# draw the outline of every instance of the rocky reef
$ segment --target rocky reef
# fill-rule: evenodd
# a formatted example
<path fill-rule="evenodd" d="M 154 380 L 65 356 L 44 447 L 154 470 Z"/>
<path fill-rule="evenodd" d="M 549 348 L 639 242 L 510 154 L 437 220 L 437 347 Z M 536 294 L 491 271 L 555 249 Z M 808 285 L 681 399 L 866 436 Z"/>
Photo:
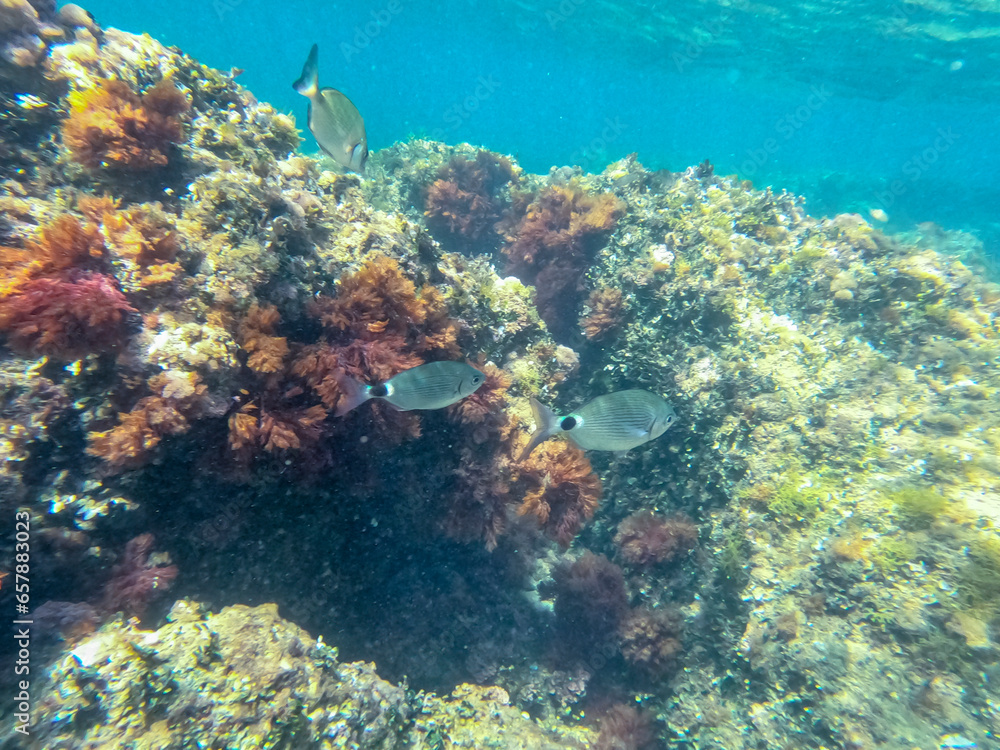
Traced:
<path fill-rule="evenodd" d="M 514 708 L 502 688 L 460 684 L 447 699 L 412 691 L 379 679 L 372 664 L 340 662 L 337 650 L 278 617 L 276 605 L 227 607 L 217 614 L 206 614 L 197 604 L 181 599 L 169 611 L 166 624 L 152 632 L 117 617 L 83 640 L 51 667 L 50 678 L 59 685 L 60 698 L 44 700 L 37 708 L 36 728 L 28 748 L 191 747 L 210 743 L 220 747 L 296 747 L 377 749 L 442 747 L 479 748 L 490 746 L 549 749 L 587 747 L 587 729 L 544 730 Z"/>
<path fill-rule="evenodd" d="M 365 179 L 299 153 L 297 124 L 219 73 L 149 38 L 97 27 L 84 13 L 2 0 L 0 100 L 0 505 L 30 518 L 34 676 L 30 740 L 36 748 L 186 747 L 835 748 L 999 748 L 1000 612 L 1000 288 L 989 279 L 974 239 L 923 225 L 916 234 L 890 238 L 855 214 L 816 219 L 795 196 L 715 174 L 709 162 L 679 172 L 647 170 L 632 156 L 591 175 L 569 166 L 530 176 L 511 158 L 473 147 L 414 139 L 371 154 Z M 598 394 L 641 387 L 669 397 L 679 420 L 665 435 L 618 458 L 554 438 L 520 461 L 531 427 L 530 396 L 566 414 Z M 466 400 L 438 412 L 397 412 L 376 401 L 337 418 L 341 372 L 374 383 L 425 362 L 466 359 L 485 372 L 486 385 Z M 8 714 L 2 747 L 22 746 Z M 15 560 L 12 536 L 3 538 L 3 560 Z M 14 607 L 4 575 L 0 606 Z"/>

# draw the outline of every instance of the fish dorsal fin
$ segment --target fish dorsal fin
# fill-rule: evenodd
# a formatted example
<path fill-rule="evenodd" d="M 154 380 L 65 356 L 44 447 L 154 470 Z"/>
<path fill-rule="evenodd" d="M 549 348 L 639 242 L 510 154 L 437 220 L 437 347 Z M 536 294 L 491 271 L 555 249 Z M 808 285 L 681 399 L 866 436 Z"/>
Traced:
<path fill-rule="evenodd" d="M 318 82 L 318 44 L 314 44 L 311 49 L 300 78 L 293 85 L 295 91 L 309 98 L 315 97 L 319 91 Z"/>

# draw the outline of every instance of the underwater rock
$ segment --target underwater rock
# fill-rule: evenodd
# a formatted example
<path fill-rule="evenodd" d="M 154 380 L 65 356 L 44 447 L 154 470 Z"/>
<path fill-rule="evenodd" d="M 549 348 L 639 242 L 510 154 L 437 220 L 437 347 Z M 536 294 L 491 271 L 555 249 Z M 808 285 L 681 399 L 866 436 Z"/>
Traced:
<path fill-rule="evenodd" d="M 251 741 L 271 746 L 281 743 L 348 742 L 360 748 L 395 748 L 397 734 L 412 714 L 403 690 L 378 679 L 370 665 L 337 663 L 336 650 L 316 642 L 300 629 L 281 620 L 273 604 L 251 609 L 237 604 L 217 614 L 204 614 L 196 603 L 181 601 L 174 605 L 167 624 L 155 631 L 142 631 L 133 624 L 115 620 L 80 642 L 48 671 L 50 694 L 41 698 L 33 726 L 31 748 L 82 746 L 116 748 L 126 743 L 145 746 L 155 741 L 161 747 L 184 747 L 194 736 L 205 742 L 235 746 Z M 133 685 L 144 686 L 145 699 L 136 705 Z M 98 704 L 91 700 L 97 685 L 102 698 Z"/>
<path fill-rule="evenodd" d="M 100 748 L 142 747 L 185 748 L 192 742 L 217 747 L 348 747 L 384 750 L 420 747 L 482 748 L 485 742 L 503 742 L 505 747 L 551 748 L 586 747 L 587 729 L 548 731 L 521 715 L 501 688 L 462 685 L 449 698 L 414 693 L 380 679 L 370 663 L 339 661 L 336 649 L 310 637 L 306 632 L 279 617 L 275 604 L 227 607 L 217 614 L 206 613 L 199 604 L 182 599 L 173 606 L 166 624 L 154 631 L 141 629 L 132 621 L 112 620 L 96 632 L 81 639 L 47 670 L 27 747 L 42 749 L 79 747 Z"/>
<path fill-rule="evenodd" d="M 60 37 L 62 33 L 53 16 L 54 7 L 44 2 L 31 3 L 27 0 L 0 0 L 0 67 L 12 66 L 27 68 L 34 66 L 42 59 L 46 51 L 48 40 Z"/>

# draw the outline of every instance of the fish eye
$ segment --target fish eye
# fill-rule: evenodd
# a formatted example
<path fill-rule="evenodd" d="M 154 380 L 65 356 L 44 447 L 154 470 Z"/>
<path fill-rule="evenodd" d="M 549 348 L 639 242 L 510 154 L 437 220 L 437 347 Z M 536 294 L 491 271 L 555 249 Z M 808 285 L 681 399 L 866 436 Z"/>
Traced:
<path fill-rule="evenodd" d="M 482 382 L 482 377 L 480 376 L 474 376 L 472 380 L 474 384 L 478 384 Z"/>

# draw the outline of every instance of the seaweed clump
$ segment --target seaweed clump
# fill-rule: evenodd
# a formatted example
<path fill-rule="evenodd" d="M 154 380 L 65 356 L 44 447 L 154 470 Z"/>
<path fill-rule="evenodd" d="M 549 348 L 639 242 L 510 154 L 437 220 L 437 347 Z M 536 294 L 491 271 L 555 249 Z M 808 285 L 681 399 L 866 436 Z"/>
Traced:
<path fill-rule="evenodd" d="M 446 490 L 447 509 L 441 525 L 445 534 L 454 539 L 465 542 L 482 541 L 489 552 L 496 548 L 499 536 L 506 530 L 508 512 L 513 499 L 511 490 L 513 465 L 511 444 L 516 432 L 507 410 L 507 395 L 511 382 L 510 376 L 489 361 L 475 366 L 485 374 L 484 383 L 478 390 L 447 409 L 449 418 L 460 426 L 466 437 L 454 441 L 460 458 Z"/>
<path fill-rule="evenodd" d="M 321 403 L 308 406 L 291 406 L 287 397 L 298 389 L 284 389 L 284 383 L 290 349 L 286 337 L 274 335 L 281 319 L 276 307 L 253 304 L 241 324 L 238 337 L 242 348 L 247 355 L 246 364 L 256 381 L 252 393 L 228 419 L 228 444 L 243 464 L 247 463 L 258 448 L 270 453 L 298 450 L 318 442 L 322 434 L 322 424 L 328 412 Z"/>
<path fill-rule="evenodd" d="M 141 171 L 162 168 L 168 164 L 172 147 L 184 141 L 183 116 L 191 109 L 188 97 L 165 78 L 140 96 L 121 80 L 101 80 L 91 88 L 71 93 L 69 97 L 70 114 L 62 125 L 62 138 L 73 159 L 87 168 Z"/>
<path fill-rule="evenodd" d="M 891 496 L 897 511 L 906 523 L 913 528 L 928 528 L 947 508 L 948 502 L 944 495 L 929 487 L 910 486 L 902 488 Z"/>
<path fill-rule="evenodd" d="M 88 454 L 103 459 L 107 471 L 114 473 L 144 465 L 150 460 L 153 451 L 166 436 L 184 433 L 189 429 L 191 419 L 199 418 L 206 405 L 206 387 L 199 382 L 196 373 L 160 372 L 149 379 L 148 385 L 152 393 L 140 399 L 130 411 L 118 415 L 118 424 L 109 430 L 92 432 L 89 436 Z"/>
<path fill-rule="evenodd" d="M 0 330 L 6 332 L 10 345 L 20 352 L 32 355 L 50 355 L 65 359 L 78 359 L 89 353 L 113 348 L 125 338 L 125 315 L 134 310 L 108 276 L 99 273 L 75 272 L 58 278 L 44 277 L 26 282 L 16 295 L 0 300 Z"/>
<path fill-rule="evenodd" d="M 425 200 L 425 213 L 430 227 L 465 245 L 470 245 L 490 235 L 495 235 L 495 225 L 500 220 L 503 210 L 503 204 L 499 195 L 501 189 L 516 179 L 511 161 L 481 149 L 472 160 L 456 155 L 437 173 L 437 178 L 428 189 Z"/>
<path fill-rule="evenodd" d="M 162 288 L 174 281 L 183 270 L 177 259 L 181 246 L 176 234 L 167 224 L 158 205 L 120 210 L 120 201 L 104 195 L 104 197 L 83 197 L 79 203 L 80 210 L 94 225 L 99 226 L 111 251 L 115 254 L 117 262 L 122 266 L 120 274 L 123 284 L 128 291 Z"/>
<path fill-rule="evenodd" d="M 549 441 L 538 447 L 520 466 L 521 478 L 530 487 L 517 510 L 518 515 L 531 515 L 535 517 L 546 535 L 564 547 L 568 546 L 587 520 L 592 517 L 598 505 L 602 491 L 601 481 L 594 472 L 582 449 L 563 441 Z"/>
<path fill-rule="evenodd" d="M 107 264 L 107 249 L 97 228 L 89 223 L 84 224 L 66 213 L 41 229 L 38 239 L 28 242 L 25 250 L 4 248 L 0 268 L 0 330 L 6 334 L 9 345 L 20 353 L 32 356 L 45 355 L 68 360 L 81 358 L 87 354 L 111 350 L 123 342 L 127 336 L 128 314 L 135 312 L 121 291 L 115 278 L 102 271 Z"/>
<path fill-rule="evenodd" d="M 969 546 L 968 559 L 959 576 L 961 595 L 970 608 L 983 610 L 994 614 L 1000 611 L 1000 539 L 982 534 Z"/>
<path fill-rule="evenodd" d="M 113 567 L 111 578 L 106 585 L 101 605 L 102 610 L 108 614 L 121 611 L 131 616 L 142 617 L 152 600 L 166 591 L 178 574 L 177 566 L 162 563 L 158 555 L 152 554 L 154 539 L 152 534 L 146 533 L 131 539 L 126 545 L 120 561 Z"/>
<path fill-rule="evenodd" d="M 587 649 L 612 641 L 616 636 L 619 626 L 628 610 L 628 599 L 622 570 L 604 556 L 586 550 L 579 558 L 571 563 L 559 565 L 553 572 L 555 600 L 554 607 L 556 629 L 561 645 L 571 649 L 577 649 L 585 655 Z"/>
<path fill-rule="evenodd" d="M 432 360 L 455 358 L 460 352 L 457 345 L 458 323 L 449 317 L 443 297 L 435 287 L 427 285 L 418 291 L 415 284 L 402 273 L 396 260 L 376 254 L 355 272 L 342 276 L 335 297 L 319 297 L 312 305 L 311 312 L 324 326 L 326 341 L 305 348 L 292 365 L 292 370 L 320 397 L 327 408 L 334 409 L 339 399 L 338 373 L 344 373 L 363 383 L 380 383 L 405 370 Z"/>
<path fill-rule="evenodd" d="M 619 632 L 621 652 L 625 659 L 639 672 L 652 679 L 659 679 L 669 674 L 676 666 L 681 650 L 681 618 L 671 610 L 638 608 L 630 612 L 621 624 Z"/>
<path fill-rule="evenodd" d="M 621 290 L 611 287 L 603 287 L 593 290 L 586 301 L 586 314 L 581 318 L 580 325 L 585 335 L 589 340 L 596 341 L 609 338 L 622 327 L 624 316 L 624 302 Z"/>
<path fill-rule="evenodd" d="M 462 424 L 472 427 L 472 438 L 475 443 L 485 443 L 494 431 L 500 430 L 507 420 L 503 410 L 506 400 L 506 395 L 512 381 L 509 375 L 494 364 L 488 362 L 481 365 L 471 364 L 484 373 L 484 382 L 476 391 L 448 408 L 448 413 Z"/>
<path fill-rule="evenodd" d="M 610 193 L 592 195 L 575 186 L 553 186 L 543 190 L 528 207 L 525 214 L 508 235 L 508 244 L 503 248 L 513 272 L 523 281 L 536 287 L 536 305 L 539 313 L 555 336 L 570 336 L 578 319 L 584 277 L 601 239 L 612 231 L 625 209 L 625 203 Z"/>
<path fill-rule="evenodd" d="M 698 539 L 698 528 L 685 518 L 664 519 L 648 511 L 641 511 L 624 519 L 619 525 L 614 541 L 618 547 L 623 560 L 630 564 L 642 567 L 647 567 L 658 563 L 674 561 L 693 549 Z"/>
<path fill-rule="evenodd" d="M 599 724 L 599 734 L 594 745 L 595 750 L 651 750 L 656 746 L 652 722 L 647 715 L 639 712 L 635 707 L 624 704 L 614 704 L 601 718 Z"/>

